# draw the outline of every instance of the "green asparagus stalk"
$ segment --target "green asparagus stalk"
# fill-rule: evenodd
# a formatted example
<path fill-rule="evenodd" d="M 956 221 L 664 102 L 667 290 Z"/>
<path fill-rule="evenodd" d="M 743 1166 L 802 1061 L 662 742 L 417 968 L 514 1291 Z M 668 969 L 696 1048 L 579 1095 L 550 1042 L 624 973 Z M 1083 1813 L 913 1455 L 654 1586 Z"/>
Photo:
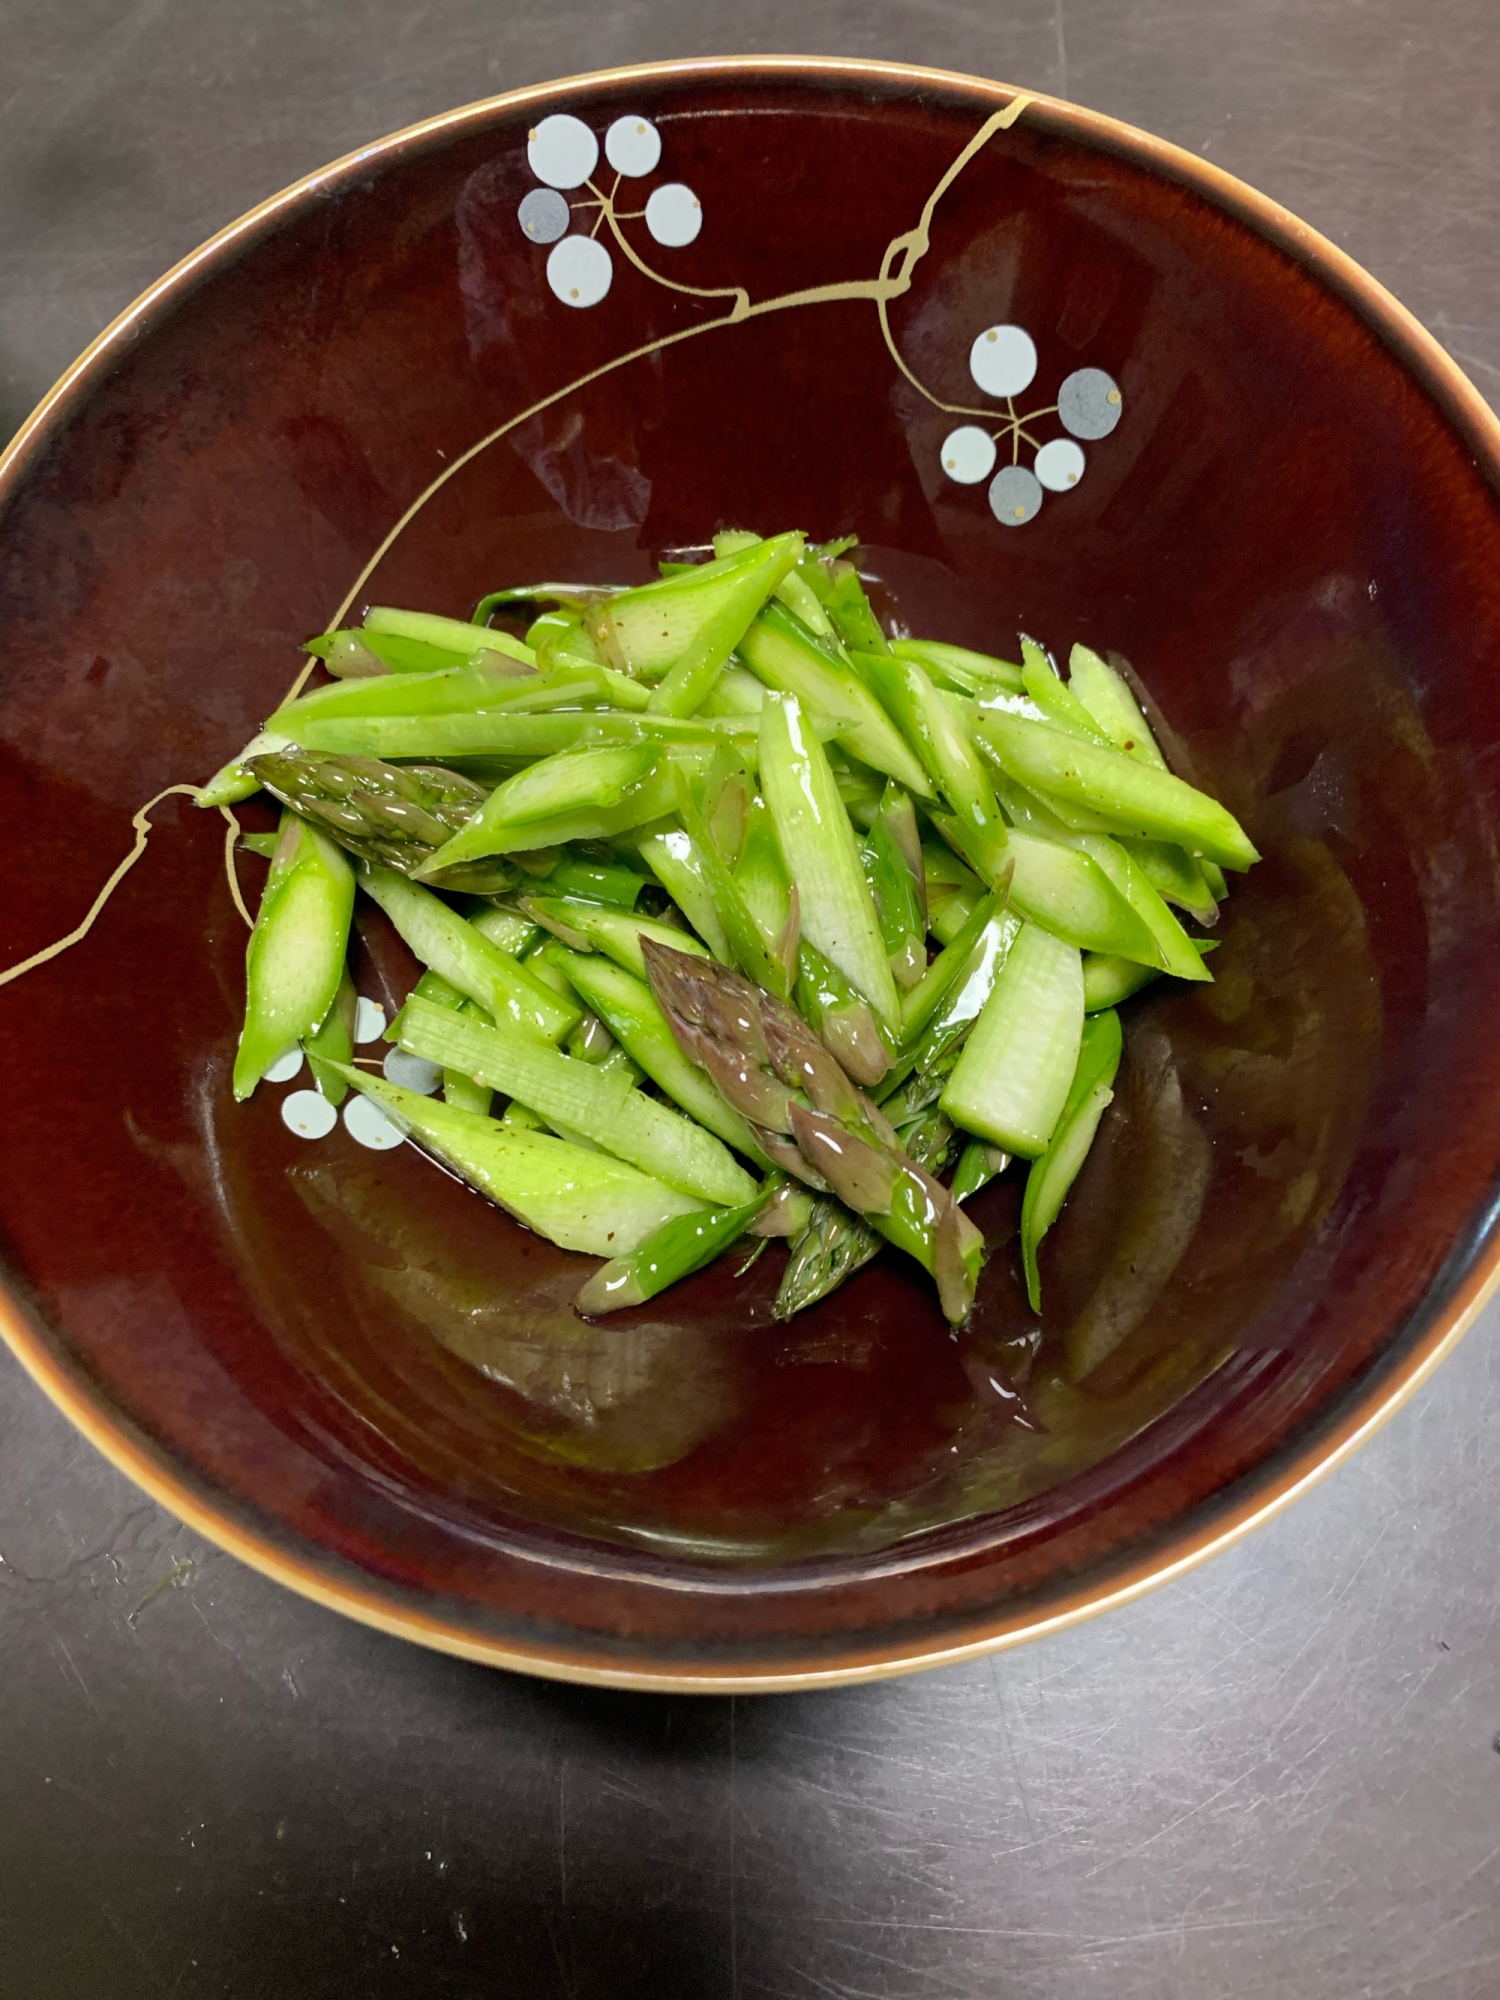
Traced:
<path fill-rule="evenodd" d="M 854 836 L 825 753 L 794 695 L 770 698 L 762 712 L 759 746 L 760 780 L 788 872 L 798 891 L 802 933 L 847 979 L 872 1007 L 878 1021 L 893 1034 L 900 1021 L 900 1003 Z"/>
<path fill-rule="evenodd" d="M 776 549 L 769 562 L 761 543 L 728 557 L 701 564 L 669 579 L 619 593 L 586 613 L 586 628 L 605 661 L 620 670 L 644 680 L 660 682 L 710 634 L 719 634 L 731 608 L 753 601 L 744 621 L 745 625 L 770 590 L 760 582 L 769 569 L 774 572 L 789 542 L 801 546 L 801 536 L 778 537 Z"/>
<path fill-rule="evenodd" d="M 1022 635 L 1023 686 L 1049 724 L 1083 740 L 1107 746 L 1111 740 L 1076 694 L 1061 679 L 1048 655 L 1037 642 Z"/>
<path fill-rule="evenodd" d="M 546 874 L 547 893 L 575 897 L 627 911 L 633 909 L 646 882 L 639 873 L 618 863 L 566 852 Z"/>
<path fill-rule="evenodd" d="M 993 789 L 977 754 L 943 692 L 936 688 L 918 661 L 890 654 L 885 656 L 855 655 L 856 663 L 917 752 L 933 784 L 962 822 L 1003 845 L 1005 830 Z"/>
<path fill-rule="evenodd" d="M 618 1043 L 667 1096 L 718 1137 L 761 1167 L 770 1165 L 746 1120 L 732 1108 L 704 1072 L 683 1054 L 650 984 L 607 959 L 570 953 L 566 969 L 576 991 L 604 1022 Z"/>
<path fill-rule="evenodd" d="M 1041 1240 L 1058 1215 L 1090 1149 L 1101 1118 L 1112 1099 L 1112 1088 L 1121 1058 L 1122 1038 L 1118 1015 L 1111 1010 L 1093 1015 L 1084 1024 L 1076 1069 L 1060 1119 L 1046 1151 L 1029 1169 L 1021 1219 L 1022 1258 L 1032 1312 L 1041 1311 L 1041 1294 L 1037 1255 Z"/>
<path fill-rule="evenodd" d="M 432 614 L 378 606 L 365 613 L 364 630 L 367 639 L 389 636 L 425 644 L 469 659 L 481 651 L 508 654 L 529 665 L 536 664 L 530 649 L 504 632 L 482 624 L 473 624 Z"/>
<path fill-rule="evenodd" d="M 708 947 L 676 925 L 572 898 L 533 894 L 519 898 L 519 908 L 577 952 L 599 951 L 639 978 L 646 978 L 641 940 L 648 937 L 682 950 L 709 956 Z"/>
<path fill-rule="evenodd" d="M 694 858 L 713 903 L 719 926 L 725 938 L 729 959 L 755 981 L 784 997 L 790 992 L 798 936 L 789 933 L 773 937 L 764 932 L 718 850 L 689 784 L 681 779 L 677 789 L 677 809 Z M 796 929 L 800 935 L 800 910 Z"/>
<path fill-rule="evenodd" d="M 802 572 L 803 565 L 809 561 L 809 553 L 805 548 L 798 559 L 798 565 L 787 573 L 778 584 L 773 594 L 820 639 L 837 641 L 833 625 L 823 608 L 820 599 Z M 716 533 L 713 539 L 714 554 L 720 558 L 739 553 L 762 542 L 762 538 L 750 531 L 734 530 Z"/>
<path fill-rule="evenodd" d="M 920 982 L 904 999 L 901 1044 L 903 1053 L 913 1047 L 963 968 L 990 919 L 1001 905 L 1000 899 L 993 892 L 979 896 L 962 926 L 928 966 Z"/>
<path fill-rule="evenodd" d="M 337 679 L 361 679 L 394 675 L 402 677 L 444 671 L 467 663 L 468 656 L 448 648 L 435 647 L 423 641 L 360 630 L 347 629 L 321 634 L 306 642 L 302 650 L 321 660 L 328 672 Z"/>
<path fill-rule="evenodd" d="M 576 1311 L 588 1317 L 639 1305 L 709 1263 L 745 1233 L 763 1209 L 773 1190 L 766 1185 L 744 1204 L 701 1211 L 669 1221 L 630 1252 L 610 1260 L 588 1280 L 575 1298 Z"/>
<path fill-rule="evenodd" d="M 940 686 L 946 686 L 958 693 L 980 696 L 999 690 L 1020 694 L 1024 689 L 1023 671 L 1020 665 L 961 647 L 929 640 L 898 639 L 891 642 L 891 650 L 899 657 L 916 660 Z"/>
<path fill-rule="evenodd" d="M 457 758 L 529 761 L 575 748 L 622 744 L 714 743 L 722 738 L 753 741 L 758 723 L 753 716 L 694 717 L 680 718 L 595 708 L 524 715 L 498 709 L 426 717 L 405 715 L 334 718 L 302 722 L 298 739 L 305 749 L 362 754 L 385 759 L 451 760 Z"/>
<path fill-rule="evenodd" d="M 1150 929 L 1089 854 L 1013 827 L 1003 849 L 984 841 L 952 816 L 933 815 L 933 824 L 992 879 L 1007 865 L 1010 869 L 1010 901 L 1020 913 L 1076 947 L 1140 959 L 1144 963 L 1160 966 L 1160 950 Z"/>
<path fill-rule="evenodd" d="M 1119 750 L 1082 740 L 1047 724 L 995 713 L 984 713 L 978 725 L 983 739 L 991 745 L 1004 769 L 1020 783 L 1050 798 L 1084 806 L 1111 820 L 1117 832 L 1181 844 L 1193 858 L 1205 857 L 1230 870 L 1246 870 L 1260 857 L 1235 819 L 1216 801 L 1178 779 Z"/>
<path fill-rule="evenodd" d="M 251 759 L 247 767 L 263 788 L 357 856 L 409 875 L 424 866 L 485 801 L 485 791 L 465 777 L 438 767 L 397 767 L 358 755 L 335 756 L 290 748 Z M 442 873 L 437 886 L 493 894 L 515 884 L 517 871 L 502 860 L 492 859 Z"/>
<path fill-rule="evenodd" d="M 1002 1149 L 977 1139 L 967 1142 L 949 1186 L 954 1200 L 966 1200 L 1002 1172 L 1010 1162 L 1011 1155 Z"/>
<path fill-rule="evenodd" d="M 818 949 L 803 939 L 798 949 L 795 997 L 798 1010 L 850 1076 L 867 1089 L 880 1083 L 891 1067 L 891 1051 L 870 1006 L 841 973 Z"/>
<path fill-rule="evenodd" d="M 524 966 L 484 936 L 439 897 L 379 864 L 366 864 L 360 884 L 379 903 L 414 954 L 495 1019 L 548 1042 L 558 1041 L 577 1024 L 582 1010 L 547 987 Z"/>
<path fill-rule="evenodd" d="M 465 913 L 472 927 L 510 956 L 520 960 L 541 938 L 541 928 L 508 904 L 503 905 L 475 902 L 468 907 Z"/>
<path fill-rule="evenodd" d="M 753 674 L 771 691 L 798 697 L 811 712 L 831 718 L 837 724 L 841 741 L 864 763 L 894 779 L 908 791 L 925 800 L 933 791 L 921 764 L 872 693 L 846 663 L 825 648 L 781 605 L 771 605 L 755 620 L 739 644 L 738 654 Z"/>
<path fill-rule="evenodd" d="M 647 942 L 644 947 L 651 985 L 683 1052 L 705 1069 L 732 1105 L 755 1126 L 762 1149 L 779 1165 L 820 1190 L 830 1190 L 871 1221 L 878 1231 L 921 1262 L 937 1281 L 944 1312 L 955 1323 L 968 1315 L 983 1249 L 983 1239 L 942 1186 L 904 1153 L 891 1127 L 797 1015 L 768 993 L 716 964 Z"/>
<path fill-rule="evenodd" d="M 452 1067 L 527 1104 L 550 1125 L 584 1133 L 605 1150 L 676 1188 L 707 1201 L 736 1205 L 750 1199 L 757 1185 L 712 1133 L 630 1086 L 628 1078 L 551 1050 L 533 1037 L 497 1025 L 488 1027 L 413 998 L 401 1016 L 401 1047 L 432 1062 Z"/>
<path fill-rule="evenodd" d="M 911 798 L 892 783 L 887 785 L 886 794 L 861 853 L 893 976 L 904 993 L 916 985 L 926 971 L 926 918 L 922 895 L 921 850 Z"/>
<path fill-rule="evenodd" d="M 343 969 L 334 1001 L 322 1023 L 304 1043 L 305 1053 L 317 1087 L 333 1106 L 338 1107 L 347 1095 L 347 1086 L 336 1065 L 348 1063 L 352 1059 L 358 998 L 354 984 L 346 965 Z"/>
<path fill-rule="evenodd" d="M 829 566 L 830 587 L 820 596 L 823 607 L 845 645 L 852 651 L 879 655 L 889 650 L 888 641 L 874 613 L 855 567 L 851 562 L 839 561 Z"/>
<path fill-rule="evenodd" d="M 366 1071 L 348 1067 L 343 1078 L 370 1098 L 416 1143 L 518 1219 L 564 1249 L 607 1257 L 634 1248 L 666 1221 L 702 1207 L 696 1199 L 605 1153 L 590 1151 L 550 1135 L 499 1122 L 404 1089 Z"/>
<path fill-rule="evenodd" d="M 260 756 L 295 748 L 284 736 L 263 731 L 250 741 L 241 752 L 218 770 L 195 794 L 194 804 L 201 809 L 216 809 L 243 801 L 261 790 L 261 782 L 252 766 Z"/>
<path fill-rule="evenodd" d="M 910 1119 L 939 1098 L 974 1025 L 988 1001 L 1023 924 L 1013 912 L 992 908 L 974 942 L 957 966 L 939 1002 L 921 1031 L 903 1044 L 901 1054 L 880 1091 L 883 1111 L 897 1124 Z"/>
<path fill-rule="evenodd" d="M 514 712 L 525 712 L 542 697 L 541 706 L 553 706 L 603 690 L 598 673 L 561 680 L 546 678 L 513 658 L 496 654 L 482 657 L 478 662 L 423 674 L 341 679 L 283 704 L 267 720 L 266 727 L 298 741 L 301 723 L 342 717 L 425 716 L 520 706 Z"/>
<path fill-rule="evenodd" d="M 416 872 L 419 877 L 490 855 L 545 845 L 534 830 L 540 824 L 588 813 L 603 814 L 639 792 L 656 773 L 661 759 L 660 749 L 645 743 L 566 750 L 533 764 L 498 786 L 472 815 L 468 822 Z"/>
<path fill-rule="evenodd" d="M 701 706 L 745 631 L 771 594 L 795 566 L 804 549 L 804 536 L 793 532 L 756 545 L 753 551 L 745 551 L 733 587 L 719 596 L 715 610 L 699 625 L 649 700 L 652 711 L 678 716 L 691 715 Z M 620 628 L 619 599 L 609 615 L 614 619 L 617 634 Z"/>
<path fill-rule="evenodd" d="M 793 1240 L 792 1251 L 772 1310 L 777 1319 L 787 1319 L 825 1298 L 877 1254 L 883 1240 L 867 1221 L 832 1196 L 820 1196 L 813 1202 L 806 1221 Z M 952 1147 L 952 1126 L 942 1113 L 933 1108 L 896 1130 L 898 1139 L 912 1162 L 934 1176 L 941 1175 Z"/>
<path fill-rule="evenodd" d="M 679 827 L 643 838 L 639 849 L 641 856 L 715 957 L 727 964 L 731 957 L 727 936 L 719 916 L 717 904 L 691 836 Z"/>
<path fill-rule="evenodd" d="M 981 1015 L 969 1035 L 940 1100 L 950 1118 L 968 1132 L 1008 1151 L 1034 1157 L 1045 1151 L 1061 1115 L 1076 1066 L 1084 1018 L 1082 961 L 1078 950 L 1029 922 L 1020 928 Z"/>
<path fill-rule="evenodd" d="M 288 812 L 283 814 L 282 829 L 247 952 L 247 1004 L 233 1072 L 233 1093 L 239 1101 L 249 1097 L 266 1070 L 297 1042 L 315 1035 L 336 1001 L 344 969 L 354 890 L 353 872 L 342 851 L 307 822 Z"/>

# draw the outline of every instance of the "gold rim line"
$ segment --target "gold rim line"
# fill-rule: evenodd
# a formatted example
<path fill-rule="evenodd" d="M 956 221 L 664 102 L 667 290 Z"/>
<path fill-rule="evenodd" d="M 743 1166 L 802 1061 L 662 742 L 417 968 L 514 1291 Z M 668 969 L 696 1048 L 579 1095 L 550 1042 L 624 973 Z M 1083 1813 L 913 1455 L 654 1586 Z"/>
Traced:
<path fill-rule="evenodd" d="M 272 1541 L 219 1514 L 173 1467 L 165 1470 L 72 1378 L 9 1293 L 0 1292 L 0 1332 L 35 1382 L 117 1469 L 180 1519 L 270 1579 L 366 1625 L 464 1658 L 571 1682 L 647 1690 L 717 1693 L 807 1689 L 881 1679 L 1007 1649 L 1131 1601 L 1242 1539 L 1316 1484 L 1380 1429 L 1446 1359 L 1500 1285 L 1499 1239 L 1477 1259 L 1468 1281 L 1379 1391 L 1374 1407 L 1354 1412 L 1297 1453 L 1213 1529 L 1162 1554 L 1122 1565 L 1096 1595 L 954 1646 L 845 1667 L 762 1675 L 602 1669 L 473 1639 L 436 1618 L 388 1608 L 371 1592 L 284 1557 Z M 645 64 L 579 75 L 480 100 L 404 128 L 315 171 L 248 211 L 175 265 L 118 315 L 62 374 L 0 455 L 0 482 L 16 467 L 74 386 L 151 308 L 205 264 L 303 196 L 359 165 L 492 112 L 556 102 L 570 90 L 629 82 L 803 79 L 898 83 L 916 92 L 943 89 L 979 101 L 1020 94 L 996 81 L 912 65 L 827 57 L 745 56 Z M 1307 269 L 1395 351 L 1454 425 L 1482 443 L 1492 474 L 1500 475 L 1500 421 L 1461 369 L 1414 315 L 1342 249 L 1267 196 L 1185 149 L 1117 120 L 1042 94 L 1030 95 L 1039 121 L 1079 142 L 1104 146 L 1217 205 Z"/>

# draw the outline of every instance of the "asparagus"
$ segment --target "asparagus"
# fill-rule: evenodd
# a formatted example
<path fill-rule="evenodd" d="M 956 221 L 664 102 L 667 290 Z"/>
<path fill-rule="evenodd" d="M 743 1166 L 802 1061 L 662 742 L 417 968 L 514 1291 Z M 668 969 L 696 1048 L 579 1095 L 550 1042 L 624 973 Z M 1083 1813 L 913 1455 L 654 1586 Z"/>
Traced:
<path fill-rule="evenodd" d="M 1055 727 L 1011 715 L 985 713 L 977 726 L 1008 775 L 1048 798 L 1081 805 L 1109 820 L 1116 831 L 1182 845 L 1194 859 L 1204 857 L 1227 869 L 1244 871 L 1260 857 L 1234 817 L 1220 803 L 1171 775 L 1111 746 L 1083 740 Z"/>
<path fill-rule="evenodd" d="M 477 1189 L 561 1248 L 607 1257 L 634 1247 L 670 1218 L 696 1211 L 702 1203 L 616 1158 L 513 1123 L 500 1122 L 406 1090 L 368 1072 L 341 1065 L 343 1079 L 374 1101 L 408 1136 Z"/>
<path fill-rule="evenodd" d="M 415 998 L 402 1010 L 400 1047 L 430 1061 L 452 1067 L 527 1104 L 550 1125 L 583 1133 L 606 1151 L 703 1200 L 737 1205 L 749 1199 L 757 1185 L 711 1132 L 632 1087 L 628 1073 L 583 1062 L 546 1046 L 537 1038 L 500 1025 L 487 1026 Z"/>
<path fill-rule="evenodd" d="M 900 1019 L 900 1003 L 850 821 L 837 791 L 827 756 L 794 694 L 769 698 L 762 712 L 759 741 L 760 778 L 787 870 L 799 893 L 802 931 L 871 1006 L 878 1021 L 893 1031 Z"/>
<path fill-rule="evenodd" d="M 706 1265 L 741 1236 L 758 1217 L 773 1190 L 765 1185 L 749 1202 L 733 1207 L 712 1209 L 668 1220 L 633 1250 L 604 1264 L 585 1284 L 576 1297 L 575 1307 L 582 1315 L 599 1315 L 639 1304 Z"/>
<path fill-rule="evenodd" d="M 1119 1015 L 1107 1010 L 1090 1017 L 1084 1025 L 1076 1068 L 1064 1107 L 1046 1152 L 1030 1165 L 1021 1218 L 1022 1255 L 1029 1302 L 1034 1313 L 1042 1310 L 1037 1254 L 1041 1240 L 1057 1216 L 1088 1153 L 1100 1120 L 1112 1099 L 1112 1088 L 1123 1050 Z"/>
<path fill-rule="evenodd" d="M 882 1239 L 863 1218 L 832 1196 L 820 1196 L 814 1201 L 807 1222 L 795 1239 L 772 1311 L 778 1319 L 790 1318 L 826 1297 L 878 1253 Z M 942 1172 L 952 1147 L 953 1129 L 945 1116 L 934 1107 L 896 1130 L 908 1156 L 918 1166 L 936 1176 Z"/>
<path fill-rule="evenodd" d="M 333 1106 L 339 1106 L 347 1094 L 347 1086 L 335 1065 L 349 1062 L 353 1053 L 358 996 L 350 974 L 345 965 L 333 1003 L 319 1028 L 304 1043 L 305 1052 L 317 1087 Z"/>
<path fill-rule="evenodd" d="M 485 803 L 485 790 L 460 774 L 434 766 L 393 766 L 367 756 L 320 753 L 291 748 L 248 759 L 247 767 L 260 786 L 360 858 L 380 863 L 410 877 Z M 482 894 L 503 891 L 517 882 L 516 869 L 498 858 L 443 873 L 436 886 Z"/>
<path fill-rule="evenodd" d="M 878 1231 L 917 1259 L 935 1277 L 946 1316 L 957 1324 L 972 1305 L 984 1240 L 939 1182 L 908 1156 L 885 1118 L 859 1090 L 802 1020 L 774 996 L 714 963 L 648 941 L 643 946 L 650 981 L 682 1052 L 705 1069 L 734 1108 L 752 1124 L 763 1151 L 781 1167 L 820 1191 L 837 1193 L 848 1206 L 869 1217 Z"/>
<path fill-rule="evenodd" d="M 365 864 L 360 884 L 378 902 L 415 955 L 495 1018 L 550 1043 L 559 1040 L 577 1025 L 582 1009 L 563 998 L 430 891 L 377 864 Z"/>
<path fill-rule="evenodd" d="M 295 1043 L 316 1034 L 336 1001 L 343 975 L 354 889 L 353 874 L 343 852 L 307 822 L 288 812 L 283 815 L 281 833 L 248 947 L 246 963 L 247 996 L 245 1017 L 233 1070 L 233 1091 L 238 1101 L 249 1097 L 266 1071 Z"/>

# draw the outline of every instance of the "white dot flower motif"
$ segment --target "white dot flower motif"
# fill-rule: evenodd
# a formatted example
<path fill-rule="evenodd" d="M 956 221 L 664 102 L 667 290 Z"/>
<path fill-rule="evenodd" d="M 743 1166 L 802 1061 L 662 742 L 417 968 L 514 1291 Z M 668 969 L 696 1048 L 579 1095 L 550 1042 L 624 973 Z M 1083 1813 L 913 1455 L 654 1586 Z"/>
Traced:
<path fill-rule="evenodd" d="M 680 249 L 694 242 L 702 227 L 702 207 L 693 190 L 678 182 L 655 185 L 640 208 L 617 207 L 623 183 L 641 181 L 657 172 L 662 152 L 661 132 L 648 118 L 632 115 L 617 117 L 604 135 L 603 156 L 614 178 L 607 192 L 597 174 L 600 158 L 600 140 L 585 122 L 565 113 L 544 118 L 528 135 L 527 162 L 541 185 L 528 192 L 518 206 L 518 220 L 524 236 L 538 245 L 550 246 L 546 264 L 546 281 L 556 297 L 568 306 L 581 309 L 599 304 L 609 293 L 614 273 L 614 257 L 601 236 L 605 229 L 628 259 L 657 282 L 672 285 L 649 267 L 629 243 L 622 225 L 641 221 L 652 240 L 663 248 Z"/>
<path fill-rule="evenodd" d="M 1082 480 L 1088 460 L 1079 440 L 1094 442 L 1110 435 L 1123 413 L 1122 393 L 1113 378 L 1101 369 L 1087 367 L 1073 371 L 1062 381 L 1054 404 L 1018 412 L 1016 399 L 1025 395 L 1037 375 L 1038 353 L 1031 336 L 1019 325 L 999 324 L 984 328 L 970 344 L 969 373 L 979 389 L 1004 409 L 953 411 L 983 421 L 962 423 L 947 435 L 940 448 L 941 469 L 958 485 L 975 486 L 987 483 L 990 508 L 1002 526 L 1020 526 L 1035 518 L 1047 493 L 1066 493 Z M 1068 435 L 1040 443 L 1033 427 L 1054 416 Z"/>

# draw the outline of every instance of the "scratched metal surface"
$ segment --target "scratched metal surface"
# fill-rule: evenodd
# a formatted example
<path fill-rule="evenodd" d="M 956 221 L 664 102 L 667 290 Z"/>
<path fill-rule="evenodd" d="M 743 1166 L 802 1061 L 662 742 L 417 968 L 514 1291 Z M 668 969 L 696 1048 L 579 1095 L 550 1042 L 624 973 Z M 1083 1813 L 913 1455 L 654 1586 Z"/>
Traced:
<path fill-rule="evenodd" d="M 1280 2000 L 1489 2000 L 1500 1988 L 1500 1647 L 1500 1391 L 1491 1314 L 1431 1388 L 1350 1467 L 1241 1549 L 1115 1617 L 1000 1659 L 870 1690 L 741 1702 L 627 1698 L 532 1684 L 423 1654 L 301 1603 L 207 1548 L 113 1474 L 5 1361 L 0 1371 L 0 1988 L 5 2000 L 284 2000 L 323 1995 L 502 2000 L 864 2000 Z M 703 50 L 794 49 L 916 58 L 1055 90 L 1202 149 L 1300 211 L 1392 285 L 1493 395 L 1500 386 L 1500 9 L 1483 0 L 765 0 L 753 11 L 668 0 L 558 0 L 521 14 L 510 0 L 254 0 L 4 0 L 6 63 L 0 81 L 0 420 L 18 420 L 69 357 L 160 269 L 258 197 L 366 137 L 489 91 L 585 67 Z"/>

